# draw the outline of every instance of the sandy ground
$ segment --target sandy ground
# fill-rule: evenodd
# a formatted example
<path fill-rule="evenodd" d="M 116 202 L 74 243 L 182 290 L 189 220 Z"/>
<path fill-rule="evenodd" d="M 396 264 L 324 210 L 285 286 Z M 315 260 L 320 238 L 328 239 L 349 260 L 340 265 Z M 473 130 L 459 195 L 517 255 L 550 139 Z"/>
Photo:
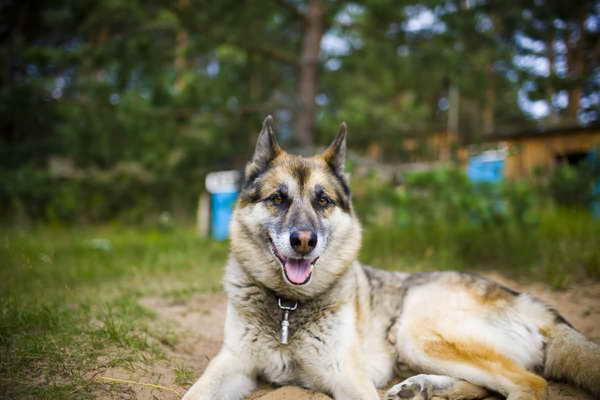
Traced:
<path fill-rule="evenodd" d="M 183 393 L 187 387 L 175 385 L 175 367 L 182 366 L 193 369 L 196 373 L 195 379 L 202 373 L 211 358 L 215 356 L 219 349 L 223 338 L 223 323 L 226 309 L 224 293 L 196 295 L 187 301 L 169 301 L 163 298 L 146 298 L 142 300 L 143 305 L 155 311 L 160 319 L 169 324 L 180 339 L 168 351 L 167 360 L 156 363 L 144 370 L 137 370 L 134 376 L 130 370 L 107 370 L 104 375 L 141 382 L 162 385 L 176 391 Z M 585 284 L 563 291 L 553 291 L 541 284 L 521 284 L 496 275 L 487 276 L 517 290 L 531 293 L 553 306 L 568 320 L 583 333 L 600 344 L 600 284 Z M 329 396 L 296 387 L 288 386 L 276 388 L 264 384 L 247 399 L 250 400 L 328 400 Z M 117 398 L 158 399 L 177 399 L 178 395 L 168 390 L 138 385 L 129 385 Z M 569 385 L 551 382 L 549 400 L 594 400 L 591 396 Z"/>

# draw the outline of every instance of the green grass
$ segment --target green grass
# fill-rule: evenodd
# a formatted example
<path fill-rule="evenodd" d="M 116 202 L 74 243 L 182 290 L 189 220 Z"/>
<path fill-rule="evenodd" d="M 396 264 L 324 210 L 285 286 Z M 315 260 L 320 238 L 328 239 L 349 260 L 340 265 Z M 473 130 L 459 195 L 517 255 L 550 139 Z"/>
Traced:
<path fill-rule="evenodd" d="M 175 371 L 175 383 L 179 385 L 189 385 L 193 384 L 196 377 L 196 371 L 193 370 L 183 365 L 177 365 Z"/>
<path fill-rule="evenodd" d="M 228 245 L 198 238 L 192 231 L 180 228 L 165 230 L 104 226 L 66 229 L 54 228 L 19 229 L 9 228 L 1 231 L 0 258 L 2 265 L 0 271 L 0 398 L 23 399 L 92 399 L 102 385 L 93 378 L 108 368 L 119 367 L 132 369 L 162 358 L 164 345 L 171 345 L 177 340 L 169 330 L 153 321 L 153 313 L 138 304 L 139 298 L 146 295 L 176 293 L 190 295 L 194 293 L 218 289 Z M 189 382 L 190 373 L 180 366 L 174 366 L 177 382 Z M 119 386 L 103 385 L 101 391 L 119 390 Z"/>
<path fill-rule="evenodd" d="M 548 209 L 540 212 L 539 220 L 535 225 L 524 227 L 510 223 L 499 226 L 484 227 L 440 219 L 432 220 L 419 224 L 395 225 L 391 223 L 378 223 L 365 230 L 363 250 L 361 254 L 363 261 L 381 268 L 414 271 L 427 269 L 494 270 L 511 276 L 545 282 L 556 288 L 562 288 L 578 280 L 589 279 L 600 280 L 600 220 L 591 218 L 590 214 L 582 210 Z"/>

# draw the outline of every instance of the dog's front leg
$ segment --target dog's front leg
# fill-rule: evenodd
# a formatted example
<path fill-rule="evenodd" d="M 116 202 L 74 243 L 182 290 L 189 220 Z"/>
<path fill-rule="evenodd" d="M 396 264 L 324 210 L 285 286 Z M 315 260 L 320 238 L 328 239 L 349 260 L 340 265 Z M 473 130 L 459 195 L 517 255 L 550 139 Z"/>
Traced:
<path fill-rule="evenodd" d="M 252 367 L 224 347 L 221 351 L 210 363 L 202 376 L 184 395 L 183 400 L 241 400 L 252 392 L 257 386 L 254 372 Z"/>
<path fill-rule="evenodd" d="M 338 376 L 333 377 L 332 388 L 332 393 L 335 400 L 379 400 L 379 396 L 374 384 L 363 375 L 362 371 L 356 370 L 351 373 L 341 374 Z"/>
<path fill-rule="evenodd" d="M 373 382 L 367 377 L 358 361 L 358 357 L 352 354 L 352 349 L 345 352 L 340 352 L 341 357 L 335 357 L 332 359 L 323 359 L 309 364 L 305 364 L 304 367 L 312 376 L 317 377 L 317 387 L 320 387 L 322 391 L 329 392 L 335 400 L 379 400 L 379 396 Z"/>
<path fill-rule="evenodd" d="M 365 381 L 359 382 L 346 381 L 344 382 L 339 382 L 336 384 L 332 394 L 335 400 L 379 400 L 379 396 L 373 383 Z"/>

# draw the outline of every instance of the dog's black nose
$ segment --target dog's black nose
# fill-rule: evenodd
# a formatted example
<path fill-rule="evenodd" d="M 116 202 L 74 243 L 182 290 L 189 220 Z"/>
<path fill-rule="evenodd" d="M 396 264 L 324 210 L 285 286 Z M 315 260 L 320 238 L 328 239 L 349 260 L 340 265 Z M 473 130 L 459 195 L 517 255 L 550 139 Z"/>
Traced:
<path fill-rule="evenodd" d="M 317 236 L 315 232 L 311 231 L 302 230 L 293 231 L 290 235 L 290 243 L 293 249 L 297 252 L 301 254 L 307 254 L 312 251 L 315 247 L 317 243 Z"/>

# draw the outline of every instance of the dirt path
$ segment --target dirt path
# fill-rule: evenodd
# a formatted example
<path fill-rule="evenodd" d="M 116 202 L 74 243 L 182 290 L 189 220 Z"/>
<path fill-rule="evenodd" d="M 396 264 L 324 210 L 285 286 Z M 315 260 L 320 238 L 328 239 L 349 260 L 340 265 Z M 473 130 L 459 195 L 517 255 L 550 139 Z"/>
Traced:
<path fill-rule="evenodd" d="M 223 293 L 214 294 L 198 295 L 184 302 L 170 301 L 163 298 L 146 298 L 142 300 L 143 305 L 155 311 L 160 319 L 169 323 L 180 338 L 168 351 L 167 360 L 152 365 L 152 367 L 132 377 L 131 372 L 121 371 L 111 371 L 112 376 L 167 386 L 183 392 L 185 387 L 176 385 L 176 367 L 191 368 L 195 373 L 193 380 L 202 373 L 211 358 L 215 356 L 221 345 L 223 324 L 226 308 L 225 303 L 226 299 Z M 488 275 L 489 277 L 517 290 L 530 292 L 556 308 L 576 327 L 594 341 L 600 342 L 600 284 L 588 284 L 575 287 L 565 291 L 552 291 L 546 286 L 539 284 L 524 285 L 507 279 L 499 275 Z M 289 386 L 277 388 L 264 385 L 250 396 L 248 400 L 326 400 L 331 398 L 323 394 Z M 549 400 L 594 400 L 590 396 L 572 386 L 551 382 Z M 174 399 L 179 397 L 169 391 L 141 386 L 130 387 L 132 397 L 140 399 Z"/>

